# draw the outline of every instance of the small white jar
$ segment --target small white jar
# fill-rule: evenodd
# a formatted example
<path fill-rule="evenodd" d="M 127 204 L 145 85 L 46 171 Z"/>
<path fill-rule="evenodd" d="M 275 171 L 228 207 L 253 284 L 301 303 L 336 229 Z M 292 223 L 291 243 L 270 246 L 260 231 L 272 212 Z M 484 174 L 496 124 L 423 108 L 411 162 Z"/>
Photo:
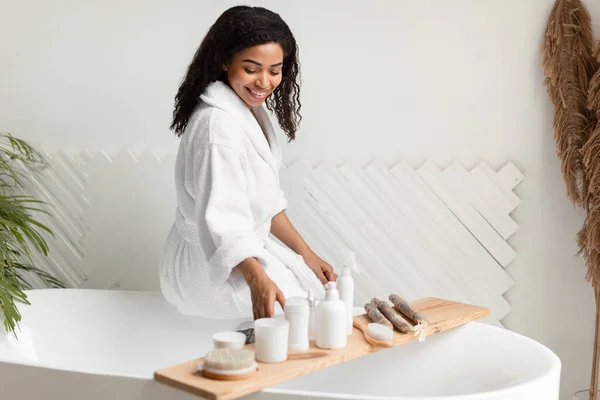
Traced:
<path fill-rule="evenodd" d="M 293 297 L 286 300 L 284 310 L 285 318 L 289 323 L 289 330 L 288 349 L 291 351 L 305 351 L 309 349 L 309 339 L 308 335 L 309 327 L 309 305 L 307 299 L 300 297 Z"/>
<path fill-rule="evenodd" d="M 213 344 L 215 349 L 223 348 L 238 349 L 243 349 L 245 346 L 246 337 L 243 333 L 231 331 L 226 331 L 222 332 L 218 332 L 212 335 Z"/>

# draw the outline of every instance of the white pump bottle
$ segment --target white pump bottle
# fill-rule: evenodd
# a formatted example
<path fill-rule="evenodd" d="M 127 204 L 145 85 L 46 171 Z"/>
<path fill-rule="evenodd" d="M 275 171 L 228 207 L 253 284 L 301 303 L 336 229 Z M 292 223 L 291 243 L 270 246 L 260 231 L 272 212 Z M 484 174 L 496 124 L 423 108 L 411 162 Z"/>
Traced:
<path fill-rule="evenodd" d="M 320 348 L 329 349 L 340 349 L 345 347 L 347 343 L 346 324 L 346 309 L 345 305 L 339 298 L 339 293 L 336 288 L 336 282 L 328 282 L 325 299 L 320 301 L 316 309 L 316 346 Z"/>

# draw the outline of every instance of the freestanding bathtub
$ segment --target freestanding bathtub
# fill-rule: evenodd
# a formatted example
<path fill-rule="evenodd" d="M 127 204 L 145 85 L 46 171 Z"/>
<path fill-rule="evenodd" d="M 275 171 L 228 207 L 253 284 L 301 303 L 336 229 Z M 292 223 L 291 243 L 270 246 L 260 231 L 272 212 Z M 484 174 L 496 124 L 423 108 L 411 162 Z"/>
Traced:
<path fill-rule="evenodd" d="M 201 356 L 211 348 L 211 334 L 216 331 L 235 329 L 241 320 L 210 320 L 181 315 L 157 293 L 71 289 L 47 289 L 26 292 L 33 305 L 20 307 L 23 317 L 18 341 L 4 332 L 0 338 L 0 392 L 5 399 L 86 399 L 187 400 L 199 398 L 153 381 L 153 371 Z M 560 361 L 553 352 L 536 342 L 513 332 L 477 322 L 472 322 L 461 327 L 431 336 L 423 344 L 415 341 L 316 372 L 250 395 L 246 399 L 387 399 L 416 400 L 559 400 Z"/>

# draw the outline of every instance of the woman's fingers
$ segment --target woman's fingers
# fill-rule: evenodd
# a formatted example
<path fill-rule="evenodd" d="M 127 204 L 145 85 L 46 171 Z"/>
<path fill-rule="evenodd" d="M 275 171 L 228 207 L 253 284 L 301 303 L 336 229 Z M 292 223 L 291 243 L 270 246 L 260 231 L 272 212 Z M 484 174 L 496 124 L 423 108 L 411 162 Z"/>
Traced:
<path fill-rule="evenodd" d="M 275 314 L 274 310 L 276 301 L 280 304 L 282 309 L 285 307 L 285 297 L 283 293 L 274 282 L 269 279 L 262 282 L 262 285 L 256 285 L 251 288 L 252 292 L 253 316 L 255 320 L 262 318 L 273 318 Z"/>
<path fill-rule="evenodd" d="M 285 305 L 285 297 L 282 291 L 278 288 L 276 293 L 276 297 L 275 300 L 280 304 L 282 309 L 284 309 Z"/>
<path fill-rule="evenodd" d="M 326 284 L 328 281 L 327 277 L 326 277 L 323 272 L 320 268 L 315 270 L 315 273 L 322 284 Z"/>
<path fill-rule="evenodd" d="M 323 271 L 325 276 L 328 280 L 329 281 L 334 281 L 334 283 L 337 279 L 337 275 L 334 273 L 332 268 L 328 266 L 326 266 L 325 268 L 324 266 L 324 271 Z"/>

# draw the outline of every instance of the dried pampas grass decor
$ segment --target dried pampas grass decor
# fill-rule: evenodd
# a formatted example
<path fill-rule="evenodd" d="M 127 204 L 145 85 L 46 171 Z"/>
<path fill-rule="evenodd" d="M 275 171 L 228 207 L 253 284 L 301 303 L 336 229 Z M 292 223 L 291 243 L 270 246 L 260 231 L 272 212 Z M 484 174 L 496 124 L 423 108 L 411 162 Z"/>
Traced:
<path fill-rule="evenodd" d="M 597 400 L 600 353 L 600 142 L 600 47 L 594 45 L 590 15 L 581 0 L 556 0 L 547 24 L 542 49 L 542 64 L 545 74 L 545 85 L 554 108 L 554 120 L 553 124 L 557 155 L 561 163 L 561 171 L 566 186 L 568 199 L 574 204 L 582 207 L 586 212 L 586 217 L 582 228 L 576 237 L 580 255 L 584 257 L 587 270 L 586 279 L 591 282 L 595 295 L 596 309 L 595 337 L 590 389 L 590 399 Z"/>
<path fill-rule="evenodd" d="M 581 204 L 584 198 L 585 185 L 581 153 L 580 151 L 586 139 L 591 124 L 592 114 L 587 108 L 588 98 L 587 94 L 590 80 L 598 67 L 592 55 L 593 41 L 590 15 L 580 0 L 557 0 L 550 14 L 543 45 L 542 62 L 546 77 L 545 82 L 550 99 L 554 106 L 555 115 L 553 124 L 558 156 L 561 160 L 562 174 L 567 187 L 567 196 L 575 204 Z"/>
<path fill-rule="evenodd" d="M 587 273 L 586 277 L 592 284 L 596 297 L 596 316 L 593 363 L 592 368 L 592 377 L 590 389 L 590 399 L 597 400 L 598 378 L 600 367 L 600 252 L 599 246 L 600 242 L 600 69 L 598 69 L 591 80 L 588 95 L 588 108 L 592 111 L 595 118 L 595 122 L 590 131 L 588 139 L 581 149 L 585 178 L 587 185 L 583 206 L 586 211 L 586 218 L 577 238 L 578 245 L 587 265 Z M 595 59 L 600 61 L 600 46 L 595 49 Z"/>
<path fill-rule="evenodd" d="M 600 174 L 600 68 L 598 68 L 591 80 L 589 85 L 587 106 L 592 113 L 592 124 L 588 132 L 586 141 L 582 147 L 581 151 L 584 179 L 586 183 L 582 205 L 586 212 L 586 218 L 582 229 L 579 233 L 577 239 L 581 254 L 583 254 L 588 269 L 586 278 L 590 281 L 596 292 L 600 291 Z M 600 58 L 600 47 L 596 47 L 594 56 L 596 59 Z"/>

